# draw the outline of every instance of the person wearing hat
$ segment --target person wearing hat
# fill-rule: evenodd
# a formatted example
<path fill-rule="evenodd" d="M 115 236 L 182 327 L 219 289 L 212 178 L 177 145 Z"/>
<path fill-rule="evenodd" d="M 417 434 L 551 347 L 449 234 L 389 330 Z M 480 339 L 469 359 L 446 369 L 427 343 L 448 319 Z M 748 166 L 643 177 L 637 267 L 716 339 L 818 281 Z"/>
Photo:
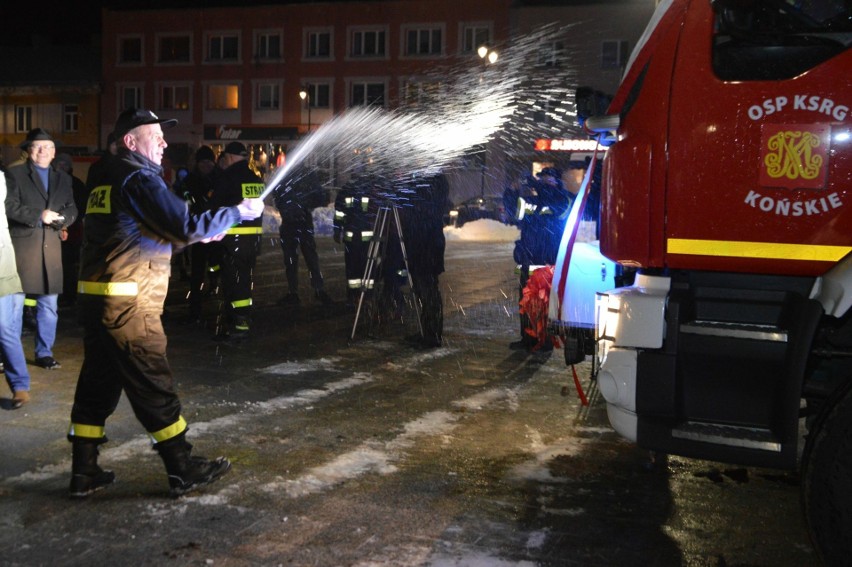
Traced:
<path fill-rule="evenodd" d="M 5 205 L 19 273 L 24 291 L 29 300 L 34 300 L 36 309 L 35 364 L 49 370 L 62 367 L 52 353 L 58 318 L 58 296 L 63 290 L 62 237 L 66 228 L 76 220 L 78 212 L 74 199 L 71 176 L 51 167 L 56 153 L 56 143 L 50 134 L 42 128 L 35 128 L 29 132 L 25 140 L 20 146 L 29 156 L 24 163 L 9 168 L 6 174 L 7 190 Z"/>
<path fill-rule="evenodd" d="M 86 181 L 86 188 L 90 191 L 100 184 L 105 180 L 110 163 L 114 158 L 118 151 L 117 142 L 114 133 L 110 132 L 107 138 L 107 148 L 97 160 L 91 164 L 88 171 Z"/>
<path fill-rule="evenodd" d="M 178 121 L 160 118 L 149 110 L 129 108 L 119 115 L 114 131 L 120 150 L 110 167 L 108 182 L 93 189 L 87 206 L 77 299 L 83 331 L 84 358 L 76 387 L 68 437 L 72 444 L 72 472 L 69 490 L 71 497 L 82 498 L 112 483 L 116 475 L 98 466 L 98 446 L 106 442 L 105 425 L 124 391 L 138 420 L 148 433 L 166 468 L 171 495 L 178 496 L 214 481 L 230 470 L 230 462 L 223 457 L 211 460 L 191 455 L 192 446 L 186 441 L 187 426 L 166 354 L 166 340 L 161 319 L 163 304 L 168 291 L 172 248 L 221 237 L 231 225 L 261 216 L 263 208 L 262 199 L 250 199 L 199 214 L 191 213 L 186 202 L 166 186 L 161 165 L 166 144 L 162 128 L 172 128 Z"/>
<path fill-rule="evenodd" d="M 519 308 L 524 296 L 524 291 L 532 273 L 539 268 L 555 264 L 564 227 L 572 202 L 570 193 L 566 190 L 561 178 L 561 172 L 555 168 L 548 167 L 539 172 L 537 178 L 527 178 L 520 188 L 508 188 L 504 193 L 503 199 L 506 210 L 520 230 L 520 237 L 515 243 L 513 257 L 519 268 Z M 520 330 L 521 338 L 509 344 L 512 350 L 544 351 L 552 350 L 552 342 L 538 337 L 534 324 L 526 313 L 519 312 Z"/>
<path fill-rule="evenodd" d="M 189 324 L 202 324 L 203 299 L 216 289 L 220 271 L 222 242 L 198 242 L 189 247 L 190 267 L 189 313 L 183 322 Z M 195 152 L 193 169 L 186 178 L 184 184 L 186 190 L 184 197 L 189 204 L 191 212 L 202 213 L 210 209 L 209 201 L 212 195 L 213 178 L 219 171 L 216 167 L 216 157 L 212 147 L 203 144 Z M 209 280 L 205 287 L 205 279 Z"/>
<path fill-rule="evenodd" d="M 228 230 L 226 236 L 222 239 L 221 278 L 224 312 L 216 336 L 219 340 L 245 338 L 249 332 L 253 285 L 252 276 L 259 250 L 262 233 L 262 217 L 245 220 Z M 258 197 L 264 190 L 263 180 L 249 167 L 247 148 L 240 142 L 232 141 L 226 145 L 218 160 L 219 173 L 213 178 L 213 188 L 209 205 L 213 207 L 231 206 L 248 198 Z"/>

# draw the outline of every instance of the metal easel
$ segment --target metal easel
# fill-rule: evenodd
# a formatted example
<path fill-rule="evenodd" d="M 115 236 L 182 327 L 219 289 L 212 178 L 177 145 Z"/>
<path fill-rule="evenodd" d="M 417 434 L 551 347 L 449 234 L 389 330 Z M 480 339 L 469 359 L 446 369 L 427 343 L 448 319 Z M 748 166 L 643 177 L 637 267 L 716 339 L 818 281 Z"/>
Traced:
<path fill-rule="evenodd" d="M 360 285 L 360 292 L 353 327 L 349 338 L 354 340 L 366 293 L 377 287 L 372 283 L 382 276 L 381 265 L 386 256 L 389 238 L 390 224 L 394 225 L 399 240 L 406 277 L 409 289 L 414 289 L 408 261 L 407 254 L 398 208 L 394 206 L 382 205 L 378 210 L 373 229 L 373 235 L 369 243 L 365 270 Z M 422 326 L 420 320 L 420 309 L 419 302 L 415 299 L 414 303 L 419 333 L 423 335 Z M 371 300 L 376 301 L 376 294 L 374 293 Z"/>

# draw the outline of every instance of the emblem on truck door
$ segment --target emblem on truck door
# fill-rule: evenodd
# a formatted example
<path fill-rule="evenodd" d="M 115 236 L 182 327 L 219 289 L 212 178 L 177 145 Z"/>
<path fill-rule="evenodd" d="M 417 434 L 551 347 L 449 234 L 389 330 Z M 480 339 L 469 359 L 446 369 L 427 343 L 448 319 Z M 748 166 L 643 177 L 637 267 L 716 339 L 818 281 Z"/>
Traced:
<path fill-rule="evenodd" d="M 764 124 L 762 130 L 760 185 L 770 187 L 781 187 L 793 189 L 821 189 L 825 187 L 827 176 L 828 154 L 831 130 L 828 124 Z"/>

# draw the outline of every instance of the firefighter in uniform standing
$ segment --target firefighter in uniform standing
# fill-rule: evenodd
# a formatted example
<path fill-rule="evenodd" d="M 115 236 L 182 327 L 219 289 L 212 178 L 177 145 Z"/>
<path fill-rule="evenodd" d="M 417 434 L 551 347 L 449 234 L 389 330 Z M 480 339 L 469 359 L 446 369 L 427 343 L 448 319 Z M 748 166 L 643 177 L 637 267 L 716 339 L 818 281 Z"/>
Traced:
<path fill-rule="evenodd" d="M 218 326 L 217 336 L 218 340 L 245 338 L 249 331 L 252 296 L 252 279 L 262 235 L 262 216 L 257 218 L 245 220 L 228 230 L 222 242 L 221 279 L 224 301 L 224 312 Z M 257 198 L 263 192 L 264 182 L 249 166 L 247 149 L 241 142 L 233 141 L 226 145 L 217 163 L 222 172 L 213 178 L 213 188 L 209 204 L 213 208 L 237 205 L 244 199 Z"/>
<path fill-rule="evenodd" d="M 333 237 L 335 242 L 344 245 L 345 272 L 347 285 L 347 303 L 351 306 L 357 303 L 368 259 L 368 249 L 372 239 L 377 210 L 377 206 L 371 181 L 368 177 L 357 175 L 339 190 L 335 198 L 333 224 Z M 372 282 L 367 282 L 367 287 L 372 287 Z"/>
<path fill-rule="evenodd" d="M 78 293 L 81 321 L 84 331 L 84 358 L 75 393 L 68 436 L 73 448 L 70 496 L 81 498 L 114 482 L 114 473 L 101 469 L 97 461 L 99 445 L 106 442 L 105 421 L 115 410 L 123 390 L 136 416 L 147 431 L 166 467 L 171 494 L 175 497 L 216 480 L 230 469 L 230 462 L 222 457 L 212 460 L 190 455 L 192 447 L 185 439 L 187 428 L 166 354 L 166 340 L 161 321 L 162 308 L 168 290 L 172 247 L 221 237 L 228 228 L 242 220 L 252 220 L 262 215 L 263 205 L 261 199 L 249 199 L 232 206 L 192 215 L 185 201 L 170 191 L 163 179 L 162 158 L 166 145 L 161 128 L 175 126 L 176 120 L 161 119 L 148 110 L 130 108 L 119 114 L 114 131 L 121 150 L 110 166 L 109 185 L 98 186 L 90 195 L 87 208 Z"/>

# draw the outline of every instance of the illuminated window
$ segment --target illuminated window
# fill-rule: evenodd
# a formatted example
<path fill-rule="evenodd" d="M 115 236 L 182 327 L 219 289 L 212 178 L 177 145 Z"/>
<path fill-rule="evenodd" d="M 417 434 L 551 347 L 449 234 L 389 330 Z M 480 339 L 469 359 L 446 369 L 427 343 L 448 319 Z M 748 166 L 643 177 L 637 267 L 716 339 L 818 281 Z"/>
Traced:
<path fill-rule="evenodd" d="M 190 88 L 186 85 L 163 85 L 160 91 L 160 104 L 159 108 L 163 110 L 189 110 L 190 104 Z"/>
<path fill-rule="evenodd" d="M 207 95 L 207 109 L 212 110 L 234 110 L 239 109 L 239 89 L 238 85 L 209 85 Z"/>
<path fill-rule="evenodd" d="M 141 64 L 143 61 L 142 37 L 124 37 L 119 40 L 120 44 L 119 51 L 119 64 Z"/>
<path fill-rule="evenodd" d="M 233 33 L 222 33 L 218 34 L 210 34 L 208 37 L 208 61 L 237 61 L 239 58 L 239 38 L 237 34 Z"/>
<path fill-rule="evenodd" d="M 384 56 L 386 52 L 386 32 L 383 30 L 357 30 L 352 32 L 351 37 L 351 44 L 350 55 L 354 57 L 377 57 Z"/>
<path fill-rule="evenodd" d="M 192 60 L 190 56 L 191 50 L 190 36 L 186 35 L 173 36 L 167 35 L 158 37 L 158 56 L 157 61 L 160 63 L 188 63 Z"/>
<path fill-rule="evenodd" d="M 407 29 L 404 36 L 405 40 L 404 53 L 408 56 L 421 56 L 440 55 L 443 51 L 443 30 L 439 27 L 423 27 L 425 28 Z"/>

